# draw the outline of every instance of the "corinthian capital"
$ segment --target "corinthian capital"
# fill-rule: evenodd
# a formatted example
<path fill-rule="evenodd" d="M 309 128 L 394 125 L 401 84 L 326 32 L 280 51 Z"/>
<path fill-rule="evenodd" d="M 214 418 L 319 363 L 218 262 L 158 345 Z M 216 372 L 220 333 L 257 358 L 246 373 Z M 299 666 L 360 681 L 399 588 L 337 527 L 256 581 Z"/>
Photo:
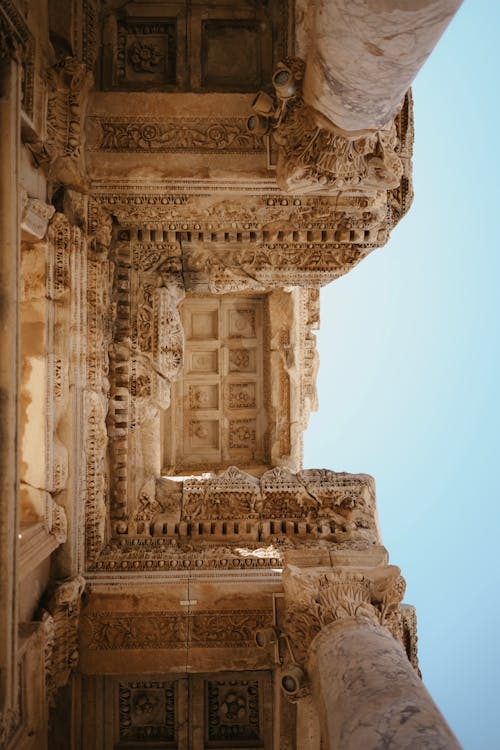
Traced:
<path fill-rule="evenodd" d="M 287 565 L 283 576 L 286 604 L 286 620 L 285 629 L 289 637 L 296 661 L 304 661 L 310 644 L 317 634 L 325 627 L 339 621 L 360 618 L 386 626 L 396 638 L 402 641 L 402 622 L 400 606 L 405 590 L 405 583 L 397 566 L 384 566 L 377 568 L 358 569 L 346 568 L 299 568 L 293 565 Z"/>
<path fill-rule="evenodd" d="M 315 614 L 321 627 L 342 619 L 353 617 L 365 617 L 372 620 L 376 618 L 375 611 L 371 603 L 371 582 L 364 574 L 356 572 L 332 571 L 319 576 L 315 600 Z"/>
<path fill-rule="evenodd" d="M 347 131 L 337 126 L 321 112 L 306 103 L 303 96 L 303 81 L 306 74 L 304 62 L 299 58 L 287 58 L 278 65 L 273 77 L 275 100 L 262 93 L 254 102 L 255 115 L 249 119 L 249 129 L 261 133 L 271 132 L 275 142 L 280 146 L 277 168 L 277 182 L 281 189 L 287 192 L 325 192 L 332 195 L 347 190 L 392 190 L 398 188 L 409 166 L 405 164 L 404 143 L 411 128 L 411 101 L 409 94 L 402 108 L 410 114 L 409 121 L 402 126 L 399 116 L 388 121 L 383 128 Z"/>

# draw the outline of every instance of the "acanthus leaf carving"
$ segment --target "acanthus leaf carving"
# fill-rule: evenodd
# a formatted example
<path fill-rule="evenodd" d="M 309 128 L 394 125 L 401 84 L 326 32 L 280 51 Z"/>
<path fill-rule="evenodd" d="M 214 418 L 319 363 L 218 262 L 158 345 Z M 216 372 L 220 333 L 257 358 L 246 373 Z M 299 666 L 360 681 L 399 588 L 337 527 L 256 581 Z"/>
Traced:
<path fill-rule="evenodd" d="M 53 703 L 57 690 L 67 683 L 71 670 L 77 667 L 79 658 L 78 645 L 78 634 L 81 600 L 82 595 L 85 588 L 85 580 L 81 575 L 76 577 L 56 584 L 49 593 L 45 607 L 38 614 L 43 626 L 45 641 L 45 670 L 47 690 L 49 703 Z"/>
<path fill-rule="evenodd" d="M 382 130 L 349 133 L 342 130 L 305 102 L 302 95 L 302 84 L 305 72 L 305 63 L 299 58 L 288 58 L 278 64 L 274 79 L 276 85 L 281 75 L 293 83 L 294 91 L 291 97 L 289 87 L 284 94 L 280 94 L 280 85 L 276 86 L 277 105 L 266 118 L 254 115 L 250 120 L 255 130 L 260 120 L 265 120 L 279 148 L 277 171 L 277 184 L 286 192 L 297 192 L 324 191 L 330 194 L 350 189 L 365 191 L 375 190 L 386 191 L 397 188 L 400 184 L 405 170 L 400 154 L 401 150 L 400 140 L 396 122 L 392 121 Z"/>
<path fill-rule="evenodd" d="M 47 137 L 44 141 L 32 140 L 27 143 L 36 163 L 45 168 L 49 179 L 56 183 L 82 189 L 86 183 L 83 148 L 83 125 L 88 94 L 93 82 L 93 76 L 84 63 L 73 57 L 65 57 L 49 70 L 47 81 L 48 93 L 47 116 Z"/>
<path fill-rule="evenodd" d="M 360 569 L 350 568 L 299 568 L 289 563 L 285 566 L 284 579 L 285 595 L 287 603 L 285 623 L 285 630 L 290 638 L 296 655 L 303 664 L 306 660 L 308 648 L 314 638 L 324 628 L 336 622 L 358 618 L 387 627 L 391 634 L 404 645 L 403 622 L 401 603 L 405 590 L 405 582 L 396 566 L 386 566 L 379 568 Z"/>

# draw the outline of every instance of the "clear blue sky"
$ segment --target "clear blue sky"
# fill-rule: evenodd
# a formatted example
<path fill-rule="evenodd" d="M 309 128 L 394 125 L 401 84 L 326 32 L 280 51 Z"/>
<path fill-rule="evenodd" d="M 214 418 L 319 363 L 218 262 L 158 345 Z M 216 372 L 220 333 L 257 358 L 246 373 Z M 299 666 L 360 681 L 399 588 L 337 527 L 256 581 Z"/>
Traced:
<path fill-rule="evenodd" d="M 495 0 L 466 1 L 415 81 L 414 205 L 385 248 L 376 251 L 351 273 L 321 291 L 319 412 L 313 415 L 305 439 L 305 465 L 372 474 L 377 481 L 377 498 L 383 538 L 393 563 L 400 565 L 407 580 L 406 600 L 417 607 L 420 658 L 424 681 L 466 750 L 494 750 L 500 747 L 500 589 L 499 457 L 500 375 L 499 323 L 500 315 L 500 144 L 496 134 L 500 128 L 500 4 Z"/>

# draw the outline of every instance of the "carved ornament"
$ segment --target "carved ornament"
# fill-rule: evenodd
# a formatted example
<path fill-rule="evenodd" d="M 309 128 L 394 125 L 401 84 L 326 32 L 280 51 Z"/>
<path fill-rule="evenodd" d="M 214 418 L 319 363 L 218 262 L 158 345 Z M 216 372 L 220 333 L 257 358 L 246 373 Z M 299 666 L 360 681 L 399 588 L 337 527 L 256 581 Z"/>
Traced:
<path fill-rule="evenodd" d="M 272 611 L 264 610 L 194 610 L 187 613 L 167 611 L 131 612 L 95 612 L 84 617 L 86 625 L 89 629 L 88 646 L 90 650 L 168 649 L 186 649 L 187 644 L 193 648 L 255 648 L 254 635 L 257 629 L 272 625 Z"/>
<path fill-rule="evenodd" d="M 39 200 L 31 198 L 25 193 L 23 196 L 23 206 L 21 220 L 21 231 L 26 239 L 33 241 L 44 239 L 48 228 L 48 224 L 55 212 L 55 207 Z"/>
<path fill-rule="evenodd" d="M 136 152 L 141 153 L 207 153 L 252 153 L 266 150 L 261 137 L 249 133 L 246 127 L 246 117 L 228 117 L 211 118 L 195 117 L 173 117 L 169 118 L 149 117 L 114 117 L 93 115 L 90 120 L 98 123 L 100 130 L 100 141 L 89 150 L 112 153 Z"/>
<path fill-rule="evenodd" d="M 294 474 L 284 469 L 275 469 L 265 472 L 259 480 L 233 466 L 218 476 L 210 475 L 178 481 L 159 479 L 156 484 L 156 501 L 152 503 L 153 489 L 139 504 L 134 518 L 112 521 L 111 538 L 100 552 L 87 560 L 92 569 L 98 571 L 154 571 L 275 569 L 283 566 L 283 553 L 288 549 L 317 547 L 320 539 L 322 549 L 365 549 L 378 542 L 373 481 L 368 475 L 351 475 L 321 470 L 307 470 Z"/>
<path fill-rule="evenodd" d="M 176 682 L 163 680 L 135 680 L 131 681 L 120 681 L 118 688 L 119 716 L 119 736 L 121 742 L 128 743 L 158 742 L 165 743 L 174 742 L 177 734 L 176 697 Z"/>
<path fill-rule="evenodd" d="M 56 585 L 49 594 L 45 609 L 41 610 L 40 617 L 43 626 L 45 639 L 45 658 L 46 686 L 49 703 L 52 704 L 57 690 L 67 683 L 71 670 L 77 666 L 79 657 L 78 646 L 78 634 L 81 600 L 82 595 L 85 588 L 85 581 L 80 575 L 74 578 Z"/>
<path fill-rule="evenodd" d="M 407 133 L 398 131 L 398 126 L 409 126 L 409 122 L 397 118 L 381 130 L 350 133 L 341 130 L 319 112 L 305 103 L 302 93 L 302 86 L 305 72 L 305 63 L 299 58 L 288 58 L 279 64 L 273 77 L 275 99 L 261 93 L 254 102 L 255 114 L 249 120 L 250 132 L 260 132 L 269 129 L 275 142 L 280 146 L 277 167 L 277 183 L 282 190 L 292 193 L 325 192 L 332 194 L 348 190 L 367 192 L 374 190 L 387 191 L 397 188 L 401 183 L 407 166 L 401 158 L 401 142 L 407 138 Z M 409 99 L 404 106 L 409 107 Z"/>
<path fill-rule="evenodd" d="M 12 0 L 3 0 L 0 9 L 0 59 L 12 57 L 21 64 L 23 73 L 22 80 L 21 102 L 23 110 L 29 118 L 33 120 L 34 94 L 35 52 L 35 41 L 23 17 Z"/>
<path fill-rule="evenodd" d="M 32 140 L 27 142 L 36 163 L 45 168 L 48 179 L 55 183 L 78 188 L 85 187 L 86 181 L 83 148 L 83 127 L 88 94 L 93 82 L 93 76 L 84 63 L 73 57 L 68 57 L 61 60 L 49 70 L 47 81 L 48 96 L 47 113 L 47 137 L 44 141 Z"/>
<path fill-rule="evenodd" d="M 361 618 L 383 625 L 403 644 L 403 635 L 401 605 L 405 590 L 405 582 L 396 566 L 389 566 L 363 570 L 322 568 L 312 569 L 304 568 L 300 569 L 288 564 L 285 569 L 283 578 L 287 608 L 285 629 L 291 640 L 296 658 L 302 662 L 306 660 L 307 649 L 314 638 L 325 626 L 344 619 Z"/>

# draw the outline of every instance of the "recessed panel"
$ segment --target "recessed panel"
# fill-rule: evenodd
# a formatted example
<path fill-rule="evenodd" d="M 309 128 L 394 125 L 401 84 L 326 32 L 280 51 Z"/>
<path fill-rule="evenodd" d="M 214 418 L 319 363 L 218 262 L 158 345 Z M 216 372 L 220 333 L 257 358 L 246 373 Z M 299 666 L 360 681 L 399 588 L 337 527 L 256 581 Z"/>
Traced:
<path fill-rule="evenodd" d="M 154 743 L 154 747 L 176 747 L 176 683 L 172 681 L 156 680 L 135 680 L 119 683 L 119 748 L 133 748 L 141 746 L 145 743 L 152 747 L 149 743 Z"/>
<path fill-rule="evenodd" d="M 262 42 L 261 37 L 264 32 L 260 23 L 253 21 L 237 21 L 222 19 L 206 21 L 203 25 L 202 32 L 202 82 L 203 88 L 249 91 L 257 90 L 263 82 L 262 59 Z"/>
<path fill-rule="evenodd" d="M 116 71 L 118 82 L 125 84 L 128 88 L 140 90 L 163 85 L 174 85 L 176 81 L 176 24 L 174 19 L 155 20 L 146 21 L 141 20 L 119 21 L 118 26 L 118 37 Z"/>
<path fill-rule="evenodd" d="M 230 373 L 236 372 L 255 373 L 257 360 L 255 348 L 230 348 L 228 351 L 228 368 Z"/>
<path fill-rule="evenodd" d="M 195 340 L 218 339 L 218 310 L 209 311 L 201 310 L 191 312 L 187 334 L 188 340 Z"/>
<path fill-rule="evenodd" d="M 189 385 L 188 387 L 188 401 L 187 405 L 190 410 L 196 410 L 217 409 L 219 405 L 218 390 L 218 385 Z"/>
<path fill-rule="evenodd" d="M 256 383 L 230 383 L 228 387 L 228 404 L 230 409 L 252 409 L 256 408 Z"/>
<path fill-rule="evenodd" d="M 192 350 L 187 352 L 187 372 L 190 374 L 198 373 L 199 374 L 218 374 L 218 350 Z"/>
<path fill-rule="evenodd" d="M 266 368 L 263 361 L 264 353 L 263 339 L 266 322 L 266 299 L 264 295 L 187 295 L 182 304 L 181 311 L 185 335 L 185 366 L 180 379 L 173 385 L 171 393 L 171 407 L 165 422 L 166 439 L 163 465 L 169 473 L 184 473 L 194 468 L 198 471 L 213 471 L 233 464 L 243 467 L 259 465 L 266 460 L 267 403 L 264 395 Z"/>
<path fill-rule="evenodd" d="M 260 684 L 258 679 L 211 679 L 206 682 L 206 708 L 208 721 L 206 727 L 206 748 L 213 748 L 264 747 L 264 741 L 261 720 L 262 709 L 260 704 L 263 698 Z"/>
<path fill-rule="evenodd" d="M 228 311 L 228 334 L 230 338 L 254 338 L 256 335 L 256 312 L 255 308 L 241 308 Z"/>
<path fill-rule="evenodd" d="M 219 424 L 218 420 L 189 420 L 188 442 L 186 441 L 194 450 L 207 449 L 214 450 L 218 450 L 219 446 Z"/>
<path fill-rule="evenodd" d="M 231 451 L 235 449 L 253 452 L 256 446 L 256 434 L 257 428 L 255 419 L 243 419 L 239 420 L 230 420 L 229 425 L 229 447 Z"/>

